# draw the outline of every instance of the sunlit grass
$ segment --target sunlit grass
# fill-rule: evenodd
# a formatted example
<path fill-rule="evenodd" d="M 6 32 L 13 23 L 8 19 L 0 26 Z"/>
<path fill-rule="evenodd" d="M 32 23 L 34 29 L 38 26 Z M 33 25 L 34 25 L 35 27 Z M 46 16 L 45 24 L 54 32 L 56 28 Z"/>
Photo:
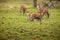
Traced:
<path fill-rule="evenodd" d="M 42 24 L 38 21 L 34 20 L 33 22 L 30 22 L 28 19 L 27 13 L 30 12 L 32 12 L 37 13 L 37 9 L 31 8 L 33 7 L 28 8 L 25 14 L 23 15 L 20 13 L 18 8 L 13 8 L 11 9 L 7 7 L 1 7 L 0 10 L 0 39 L 3 40 L 59 40 L 60 38 L 59 39 L 60 35 L 60 31 L 59 33 L 60 29 L 60 17 L 59 19 L 60 15 L 60 8 L 49 8 L 49 11 L 50 17 L 48 20 L 46 16 L 44 16 L 42 20 Z M 27 6 L 28 6 L 28 5 L 27 4 Z"/>

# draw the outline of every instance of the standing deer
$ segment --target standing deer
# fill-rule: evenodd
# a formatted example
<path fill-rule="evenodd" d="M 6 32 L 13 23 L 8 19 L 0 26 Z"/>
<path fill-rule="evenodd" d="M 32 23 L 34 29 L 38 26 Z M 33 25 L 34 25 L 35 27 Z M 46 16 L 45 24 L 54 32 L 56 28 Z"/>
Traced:
<path fill-rule="evenodd" d="M 41 20 L 44 15 L 44 13 L 34 13 L 30 12 L 29 14 L 28 12 L 28 16 L 30 21 L 34 21 L 34 19 L 36 19 L 40 21 L 41 23 Z"/>
<path fill-rule="evenodd" d="M 20 7 L 20 11 L 23 15 L 26 11 L 26 7 L 21 5 Z"/>
<path fill-rule="evenodd" d="M 49 14 L 48 9 L 47 7 L 42 7 L 44 6 L 37 5 L 37 10 L 38 8 L 39 13 L 44 13 L 44 16 L 46 13 L 48 18 L 49 18 Z"/>

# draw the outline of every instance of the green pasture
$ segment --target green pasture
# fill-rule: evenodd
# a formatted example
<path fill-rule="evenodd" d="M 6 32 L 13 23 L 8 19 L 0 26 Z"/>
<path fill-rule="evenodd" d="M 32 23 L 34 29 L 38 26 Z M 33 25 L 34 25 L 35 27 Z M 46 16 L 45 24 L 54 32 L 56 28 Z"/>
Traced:
<path fill-rule="evenodd" d="M 23 5 L 28 6 L 26 13 L 23 15 L 20 13 L 19 8 L 10 8 L 6 6 L 7 5 L 9 5 L 9 3 L 6 3 L 5 5 L 1 5 L 0 8 L 0 40 L 60 40 L 60 7 L 50 8 L 49 7 L 49 12 L 50 16 L 48 20 L 46 16 L 45 15 L 42 19 L 42 25 L 39 21 L 33 20 L 35 21 L 31 22 L 28 20 L 28 15 L 27 17 L 28 12 L 32 12 L 37 13 L 37 9 L 33 8 L 31 4 L 29 7 L 29 4 L 20 4 Z M 16 6 L 21 5 L 18 3 L 16 3 Z M 11 2 L 10 5 L 12 4 Z"/>

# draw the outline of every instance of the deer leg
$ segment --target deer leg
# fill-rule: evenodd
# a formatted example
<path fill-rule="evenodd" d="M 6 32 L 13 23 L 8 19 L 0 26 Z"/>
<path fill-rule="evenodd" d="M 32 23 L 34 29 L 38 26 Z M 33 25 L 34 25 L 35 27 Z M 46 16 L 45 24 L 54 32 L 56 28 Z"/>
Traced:
<path fill-rule="evenodd" d="M 23 14 L 24 14 L 26 10 L 23 10 Z"/>
<path fill-rule="evenodd" d="M 47 16 L 49 19 L 49 13 L 47 11 Z"/>
<path fill-rule="evenodd" d="M 40 23 L 42 18 L 42 17 L 42 15 L 39 19 Z"/>
<path fill-rule="evenodd" d="M 47 18 L 49 18 L 49 13 L 48 12 L 44 12 L 44 15 L 47 15 Z"/>
<path fill-rule="evenodd" d="M 29 18 L 30 21 L 34 21 L 34 17 L 32 16 L 30 17 Z"/>

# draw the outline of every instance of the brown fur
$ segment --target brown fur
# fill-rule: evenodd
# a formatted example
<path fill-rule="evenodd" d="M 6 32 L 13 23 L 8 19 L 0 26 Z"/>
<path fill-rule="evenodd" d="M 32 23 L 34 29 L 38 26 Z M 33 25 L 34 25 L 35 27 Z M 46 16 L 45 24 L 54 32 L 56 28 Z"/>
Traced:
<path fill-rule="evenodd" d="M 49 14 L 48 9 L 47 7 L 43 7 L 39 5 L 37 5 L 37 8 L 40 14 L 41 13 L 47 14 L 48 19 L 49 18 Z"/>
<path fill-rule="evenodd" d="M 20 8 L 21 13 L 24 14 L 26 11 L 26 7 L 21 5 Z"/>
<path fill-rule="evenodd" d="M 44 15 L 43 13 L 32 13 L 32 12 L 28 14 L 29 18 L 30 21 L 34 21 L 34 19 L 36 19 L 40 21 L 41 23 L 41 20 Z"/>

